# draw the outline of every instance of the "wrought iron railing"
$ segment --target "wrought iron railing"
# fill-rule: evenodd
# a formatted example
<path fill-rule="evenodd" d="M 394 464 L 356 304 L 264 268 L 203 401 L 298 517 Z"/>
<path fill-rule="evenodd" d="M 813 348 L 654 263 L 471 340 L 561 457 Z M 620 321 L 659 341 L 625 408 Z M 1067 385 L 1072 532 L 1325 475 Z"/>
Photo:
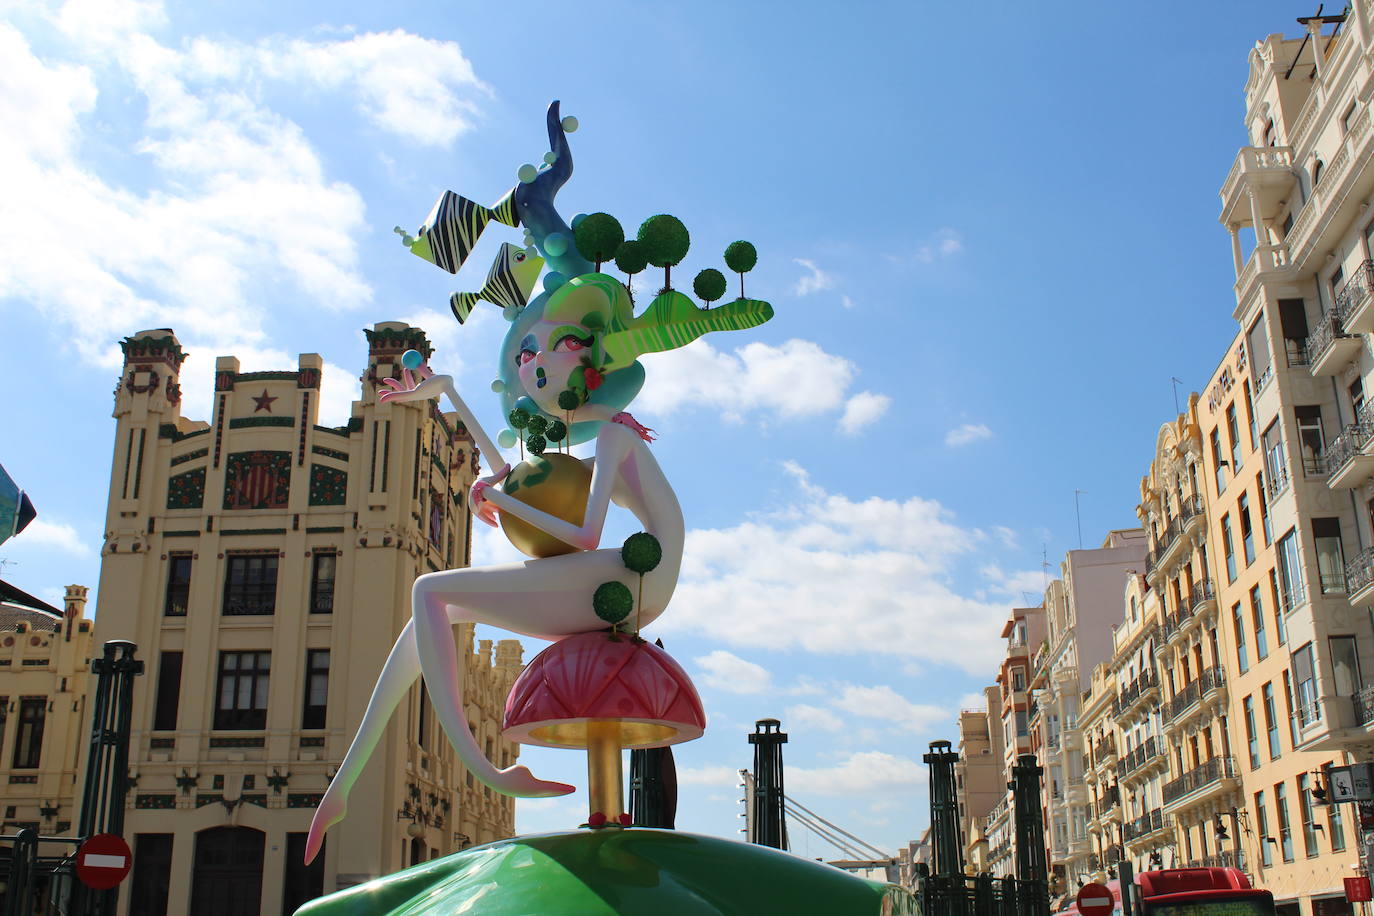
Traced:
<path fill-rule="evenodd" d="M 1336 340 L 1351 337 L 1344 329 L 1341 319 L 1341 313 L 1335 310 L 1327 310 L 1321 317 L 1307 339 L 1306 352 L 1309 365 L 1314 365 L 1322 359 Z"/>
<path fill-rule="evenodd" d="M 1290 481 L 1289 474 L 1286 466 L 1281 465 L 1268 475 L 1267 483 L 1270 499 L 1276 498 L 1288 488 Z M 1331 468 L 1328 463 L 1328 473 Z M 1326 454 L 1330 454 L 1329 448 Z"/>
<path fill-rule="evenodd" d="M 1365 260 L 1344 284 L 1334 297 L 1335 310 L 1343 318 L 1347 316 L 1374 292 L 1374 261 Z"/>
<path fill-rule="evenodd" d="M 1131 751 L 1118 760 L 1116 769 L 1119 779 L 1127 776 L 1143 766 L 1148 761 L 1158 756 L 1161 751 L 1156 736 L 1151 736 Z"/>
<path fill-rule="evenodd" d="M 1164 825 L 1163 812 L 1159 809 L 1154 809 L 1131 821 L 1123 824 L 1122 831 L 1123 838 L 1127 841 L 1133 840 L 1152 832 L 1163 829 Z"/>
<path fill-rule="evenodd" d="M 1204 602 L 1215 599 L 1215 592 L 1212 581 L 1208 577 L 1195 582 L 1190 591 L 1190 606 L 1193 613 L 1197 613 L 1199 608 Z"/>
<path fill-rule="evenodd" d="M 1162 799 L 1166 805 L 1225 778 L 1236 778 L 1236 770 L 1234 758 L 1230 756 L 1219 756 L 1211 759 L 1179 777 L 1164 784 L 1162 788 Z"/>
<path fill-rule="evenodd" d="M 1352 696 L 1355 724 L 1360 727 L 1374 722 L 1374 684 L 1367 684 Z"/>
<path fill-rule="evenodd" d="M 1374 582 L 1374 547 L 1367 547 L 1345 564 L 1345 575 L 1347 592 L 1353 595 L 1357 593 Z"/>

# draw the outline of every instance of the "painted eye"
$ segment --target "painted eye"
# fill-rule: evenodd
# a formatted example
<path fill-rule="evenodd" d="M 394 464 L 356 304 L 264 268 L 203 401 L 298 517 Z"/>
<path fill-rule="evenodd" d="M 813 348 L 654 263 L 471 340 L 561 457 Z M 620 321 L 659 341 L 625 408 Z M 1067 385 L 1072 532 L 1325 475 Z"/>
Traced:
<path fill-rule="evenodd" d="M 522 263 L 526 259 L 526 255 L 522 252 L 521 252 L 514 255 L 514 261 L 518 263 Z"/>
<path fill-rule="evenodd" d="M 522 365 L 534 359 L 535 355 L 535 352 L 529 349 L 521 349 L 516 357 L 517 365 Z"/>
<path fill-rule="evenodd" d="M 568 334 L 559 339 L 555 344 L 553 348 L 554 352 L 561 352 L 576 351 L 588 348 L 591 344 L 590 338 L 585 339 L 579 338 L 572 334 Z"/>

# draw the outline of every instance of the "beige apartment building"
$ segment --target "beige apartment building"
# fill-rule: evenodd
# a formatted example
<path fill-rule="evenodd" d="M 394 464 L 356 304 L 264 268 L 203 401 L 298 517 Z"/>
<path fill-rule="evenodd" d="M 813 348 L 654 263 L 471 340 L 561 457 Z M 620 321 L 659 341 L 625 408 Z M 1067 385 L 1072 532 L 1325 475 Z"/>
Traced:
<path fill-rule="evenodd" d="M 1199 414 L 1210 439 L 1207 495 L 1214 534 L 1230 546 L 1216 561 L 1225 640 L 1233 669 L 1230 710 L 1245 744 L 1237 749 L 1245 795 L 1242 833 L 1259 882 L 1274 891 L 1284 913 L 1324 915 L 1350 912 L 1340 885 L 1360 860 L 1353 810 L 1323 805 L 1312 793 L 1328 764 L 1372 759 L 1369 671 L 1374 666 L 1372 512 L 1374 495 L 1374 411 L 1365 400 L 1373 367 L 1368 336 L 1374 329 L 1374 171 L 1370 103 L 1374 90 L 1374 3 L 1358 0 L 1345 15 L 1305 20 L 1306 35 L 1269 35 L 1250 52 L 1244 116 L 1247 138 L 1221 188 L 1222 220 L 1232 234 L 1239 338 L 1214 376 Z"/>
<path fill-rule="evenodd" d="M 955 765 L 956 792 L 960 827 L 965 844 L 964 855 L 967 868 L 975 875 L 986 869 L 988 860 L 988 846 L 984 828 L 988 814 L 1007 796 L 1007 777 L 1003 768 L 1004 754 L 1001 723 L 997 710 L 1001 700 L 999 687 L 991 686 L 984 689 L 985 708 L 961 710 L 959 720 L 958 760 Z"/>
<path fill-rule="evenodd" d="M 78 777 L 89 745 L 87 693 L 93 682 L 89 667 L 93 652 L 93 623 L 85 615 L 87 588 L 75 584 L 67 587 L 62 611 L 6 583 L 0 581 L 0 807 L 3 811 L 3 833 L 12 834 L 27 827 L 47 836 L 71 836 L 78 821 L 82 785 Z M 40 855 L 64 855 L 71 851 L 69 845 L 43 844 Z"/>
<path fill-rule="evenodd" d="M 1090 674 L 1088 687 L 1082 694 L 1080 723 L 1085 764 L 1085 778 L 1088 789 L 1088 831 L 1090 843 L 1089 864 L 1092 880 L 1102 880 L 1121 860 L 1123 852 L 1120 839 L 1121 827 L 1121 812 L 1118 783 L 1114 767 L 1118 755 L 1116 731 L 1112 711 L 1116 696 L 1115 681 L 1110 675 L 1110 668 L 1106 663 L 1095 666 Z"/>
<path fill-rule="evenodd" d="M 1126 576 L 1143 566 L 1146 550 L 1145 532 L 1139 528 L 1110 531 L 1099 548 L 1068 551 L 1060 567 L 1060 578 L 1050 581 L 1043 596 L 1048 637 L 1033 658 L 1030 688 L 1033 693 L 1031 715 L 1032 747 L 1037 744 L 1044 769 L 1045 832 L 1048 843 L 1052 884 L 1064 892 L 1095 871 L 1088 825 L 1090 817 L 1081 726 L 1081 703 L 1091 670 L 1111 655 L 1111 629 L 1121 616 L 1120 600 Z"/>
<path fill-rule="evenodd" d="M 477 785 L 456 760 L 418 685 L 403 702 L 352 794 L 348 818 L 329 833 L 324 851 L 309 869 L 301 861 L 312 813 L 352 738 L 387 653 L 409 616 L 411 583 L 421 573 L 467 563 L 471 522 L 465 499 L 478 459 L 463 427 L 432 404 L 380 404 L 375 397 L 382 379 L 397 376 L 405 349 L 431 350 L 422 330 L 391 321 L 369 329 L 361 395 L 344 427 L 317 425 L 322 359 L 306 353 L 295 370 L 245 373 L 231 356 L 216 360 L 212 414 L 207 423 L 181 416 L 180 380 L 184 355 L 172 330 L 143 331 L 123 341 L 124 364 L 115 397 L 116 430 L 95 639 L 131 639 L 148 668 L 135 686 L 130 768 L 134 782 L 126 824 L 135 855 L 133 876 L 121 886 L 119 913 L 140 916 L 199 913 L 209 898 L 249 899 L 242 913 L 289 913 L 303 900 L 513 832 L 513 801 Z M 521 648 L 513 639 L 473 646 L 473 628 L 456 626 L 470 726 L 494 762 L 508 766 L 519 750 L 499 733 L 505 693 L 521 669 Z"/>
<path fill-rule="evenodd" d="M 988 693 L 989 710 L 998 709 L 1000 714 L 990 718 L 990 728 L 996 727 L 999 720 L 1002 733 L 1002 794 L 984 818 L 981 833 L 986 846 L 984 870 L 1000 877 L 1012 876 L 1015 872 L 1010 793 L 1007 788 L 1017 756 L 1035 753 L 1030 728 L 1030 685 L 1032 655 L 1046 639 L 1044 607 L 1014 608 L 1000 633 L 1007 647 L 996 678 L 996 693 Z"/>

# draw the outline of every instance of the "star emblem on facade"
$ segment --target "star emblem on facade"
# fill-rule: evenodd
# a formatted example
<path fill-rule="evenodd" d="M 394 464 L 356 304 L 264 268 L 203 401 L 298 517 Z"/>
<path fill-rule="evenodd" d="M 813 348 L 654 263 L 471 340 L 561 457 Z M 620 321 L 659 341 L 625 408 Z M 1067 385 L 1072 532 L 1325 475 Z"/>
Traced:
<path fill-rule="evenodd" d="M 256 404 L 254 413 L 265 410 L 271 413 L 271 404 L 278 399 L 276 396 L 269 396 L 265 388 L 262 395 L 251 398 Z"/>

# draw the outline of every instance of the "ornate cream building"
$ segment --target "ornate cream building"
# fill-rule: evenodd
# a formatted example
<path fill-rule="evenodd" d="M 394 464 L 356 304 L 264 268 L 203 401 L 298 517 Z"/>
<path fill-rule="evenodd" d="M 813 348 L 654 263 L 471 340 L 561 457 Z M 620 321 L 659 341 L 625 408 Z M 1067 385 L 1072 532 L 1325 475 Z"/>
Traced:
<path fill-rule="evenodd" d="M 77 820 L 82 785 L 78 778 L 89 744 L 87 692 L 94 682 L 89 667 L 93 650 L 93 622 L 85 617 L 87 587 L 68 585 L 62 611 L 0 581 L 0 808 L 3 812 L 3 833 L 11 834 L 27 826 L 46 836 L 71 835 Z M 71 851 L 68 846 L 44 844 L 41 855 L 64 855 Z"/>
<path fill-rule="evenodd" d="M 182 417 L 179 381 L 184 355 L 172 330 L 143 331 L 123 341 L 124 365 L 115 396 L 116 429 L 95 638 L 133 640 L 148 668 L 135 689 L 130 766 L 134 780 L 126 826 L 135 852 L 134 873 L 120 888 L 120 912 L 138 916 L 197 913 L 214 897 L 221 913 L 288 913 L 303 900 L 513 832 L 513 802 L 476 784 L 455 759 L 418 685 L 402 703 L 351 796 L 349 817 L 329 833 L 324 851 L 310 869 L 301 864 L 305 836 L 315 807 L 360 721 L 382 662 L 409 615 L 411 583 L 423 572 L 467 564 L 471 520 L 464 499 L 478 464 L 473 445 L 456 419 L 430 404 L 378 404 L 379 380 L 398 375 L 402 351 L 431 349 L 423 331 L 394 321 L 370 328 L 361 396 L 345 426 L 317 425 L 322 359 L 306 353 L 295 370 L 245 373 L 231 356 L 216 360 L 213 410 L 208 422 Z M 522 666 L 518 641 L 483 642 L 474 650 L 471 625 L 454 630 L 464 662 L 469 724 L 493 761 L 508 766 L 518 751 L 498 734 L 504 696 Z"/>

